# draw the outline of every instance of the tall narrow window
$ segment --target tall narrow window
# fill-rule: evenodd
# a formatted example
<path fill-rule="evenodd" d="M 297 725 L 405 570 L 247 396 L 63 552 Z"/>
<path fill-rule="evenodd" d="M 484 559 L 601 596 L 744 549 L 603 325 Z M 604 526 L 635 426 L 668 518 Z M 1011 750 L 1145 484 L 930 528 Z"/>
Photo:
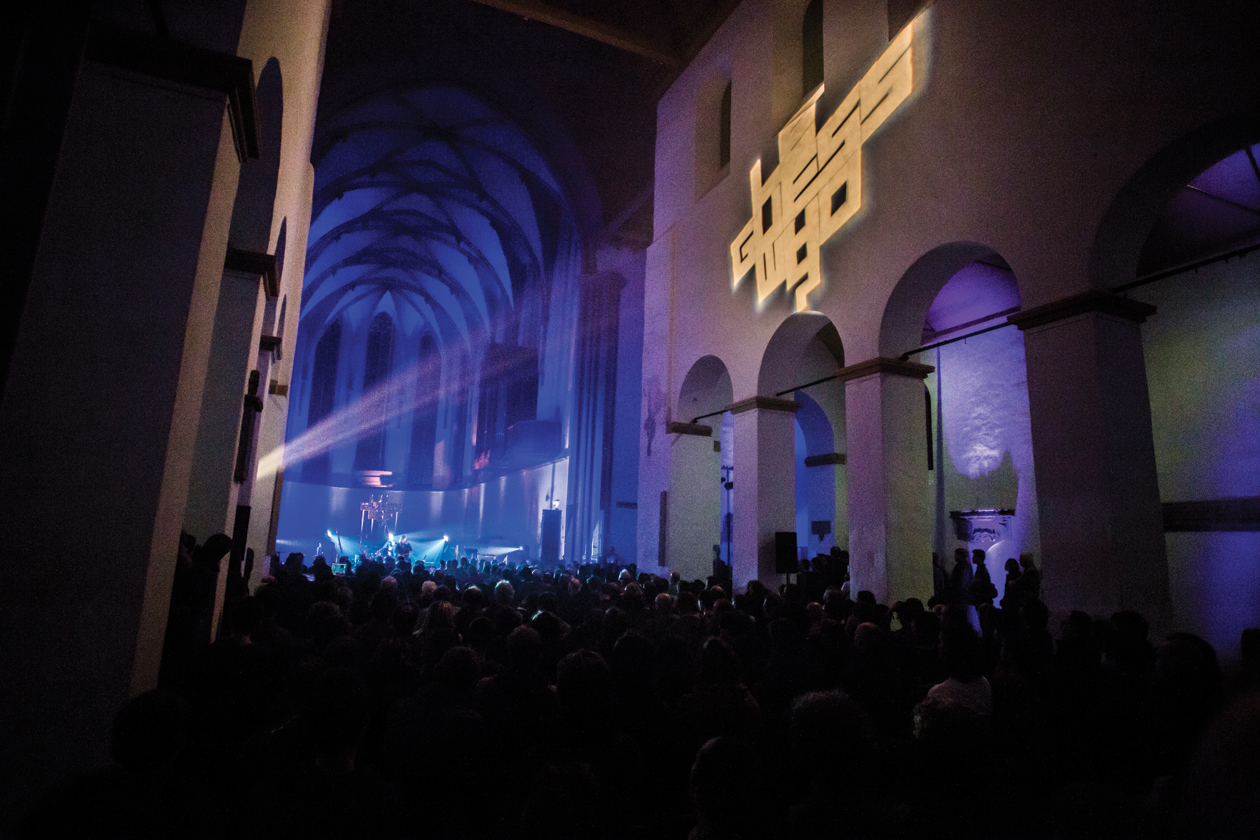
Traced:
<path fill-rule="evenodd" d="M 720 103 L 719 117 L 718 158 L 718 165 L 719 169 L 726 166 L 730 163 L 731 147 L 731 84 L 729 81 L 724 89 Z"/>
<path fill-rule="evenodd" d="M 340 353 L 341 326 L 339 321 L 334 321 L 325 330 L 316 346 L 311 384 L 311 393 L 308 410 L 307 425 L 308 430 L 313 429 L 332 412 L 335 404 L 338 361 Z M 305 480 L 322 480 L 327 478 L 329 467 L 329 453 L 324 451 L 308 460 L 302 469 Z"/>
<path fill-rule="evenodd" d="M 362 422 L 365 427 L 375 430 L 361 437 L 356 451 L 355 470 L 383 470 L 385 436 L 383 427 L 384 417 L 384 406 L 379 398 L 373 399 L 373 392 L 389 377 L 392 366 L 393 342 L 393 322 L 389 315 L 382 312 L 374 316 L 369 329 L 364 374 L 362 403 L 364 407 Z"/>
<path fill-rule="evenodd" d="M 438 401 L 441 379 L 441 368 L 440 359 L 433 336 L 427 333 L 420 340 L 412 436 L 407 479 L 408 485 L 414 488 L 429 488 L 433 486 Z"/>
<path fill-rule="evenodd" d="M 802 25 L 802 95 L 807 94 L 823 82 L 824 72 L 823 47 L 823 0 L 811 0 L 806 9 Z"/>

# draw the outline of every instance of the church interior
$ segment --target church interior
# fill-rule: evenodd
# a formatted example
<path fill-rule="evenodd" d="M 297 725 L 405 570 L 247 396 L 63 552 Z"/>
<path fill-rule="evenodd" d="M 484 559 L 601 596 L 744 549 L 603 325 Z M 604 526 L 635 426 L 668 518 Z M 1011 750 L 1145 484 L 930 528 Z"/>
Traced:
<path fill-rule="evenodd" d="M 0 472 L 6 584 L 0 597 L 0 834 L 19 836 L 223 835 L 725 837 L 846 832 L 854 836 L 1244 836 L 1260 737 L 1260 62 L 1253 45 L 1260 10 L 1241 0 L 987 3 L 982 0 L 98 0 L 19 9 L 3 39 L 4 324 L 0 332 Z M 978 792 L 977 810 L 963 815 L 949 798 Z M 423 808 L 376 806 L 387 791 Z"/>

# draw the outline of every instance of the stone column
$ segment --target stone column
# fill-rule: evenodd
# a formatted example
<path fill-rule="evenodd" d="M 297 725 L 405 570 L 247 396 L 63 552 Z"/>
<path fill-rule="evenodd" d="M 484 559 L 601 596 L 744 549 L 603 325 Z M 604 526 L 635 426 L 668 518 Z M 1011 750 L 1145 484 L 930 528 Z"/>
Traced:
<path fill-rule="evenodd" d="M 720 492 L 720 453 L 714 449 L 713 427 L 701 424 L 670 422 L 667 426 L 671 465 L 666 517 L 666 552 L 668 569 L 679 573 L 684 580 L 704 579 L 712 573 L 712 547 L 720 538 L 721 497 Z"/>
<path fill-rule="evenodd" d="M 1008 319 L 1024 331 L 1035 469 L 1040 515 L 1044 601 L 1053 609 L 1083 609 L 1100 618 L 1124 608 L 1138 609 L 1158 628 L 1171 620 L 1169 583 L 1140 324 L 1155 311 L 1152 306 L 1097 290 L 1015 314 Z"/>
<path fill-rule="evenodd" d="M 201 542 L 215 533 L 230 533 L 237 499 L 237 487 L 233 480 L 241 422 L 241 407 L 251 366 L 255 359 L 257 316 L 261 294 L 258 275 L 236 270 L 226 270 L 223 275 L 215 318 L 205 387 L 202 398 L 184 526 Z"/>
<path fill-rule="evenodd" d="M 925 424 L 923 379 L 934 369 L 930 366 L 881 357 L 843 368 L 839 376 L 846 384 L 846 466 L 851 588 L 854 594 L 863 589 L 872 591 L 879 602 L 890 604 L 895 600 L 916 597 L 926 602 L 933 592 L 931 561 L 933 526 Z"/>
<path fill-rule="evenodd" d="M 101 61 L 85 60 L 78 73 L 33 265 L 0 407 L 0 480 L 11 489 L 0 516 L 10 562 L 0 603 L 5 643 L 0 651 L 0 703 L 7 721 L 0 756 L 6 771 L 0 814 L 34 791 L 109 760 L 104 750 L 111 719 L 127 698 L 156 685 L 181 527 L 184 517 L 240 160 L 228 116 L 229 98 L 118 71 Z M 196 64 L 226 71 L 205 80 L 209 87 L 241 66 L 234 56 Z M 125 44 L 111 53 L 102 40 L 87 55 L 134 57 Z M 247 62 L 240 90 L 252 91 Z"/>
<path fill-rule="evenodd" d="M 614 429 L 618 336 L 621 291 L 626 279 L 614 272 L 598 272 L 581 276 L 580 328 L 575 353 L 576 369 L 572 394 L 573 406 L 571 418 L 568 505 L 564 530 L 566 563 L 590 562 L 592 537 L 598 532 L 601 549 L 607 531 L 611 504 L 612 442 Z"/>
<path fill-rule="evenodd" d="M 757 396 L 734 403 L 730 408 L 734 418 L 735 476 L 733 502 L 734 524 L 734 546 L 733 581 L 737 590 L 754 578 L 774 587 L 778 581 L 775 571 L 775 531 L 795 531 L 794 440 L 794 413 L 800 405 L 794 401 L 762 396 Z"/>

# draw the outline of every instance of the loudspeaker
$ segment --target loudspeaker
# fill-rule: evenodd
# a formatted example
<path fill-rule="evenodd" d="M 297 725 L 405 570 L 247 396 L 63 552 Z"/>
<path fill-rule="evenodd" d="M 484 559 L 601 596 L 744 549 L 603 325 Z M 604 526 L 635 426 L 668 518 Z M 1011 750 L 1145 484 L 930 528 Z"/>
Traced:
<path fill-rule="evenodd" d="M 775 574 L 790 574 L 798 572 L 797 543 L 797 536 L 795 531 L 788 532 L 775 532 Z"/>
<path fill-rule="evenodd" d="M 540 563 L 555 565 L 559 563 L 560 545 L 561 509 L 545 509 L 542 513 L 540 559 Z"/>

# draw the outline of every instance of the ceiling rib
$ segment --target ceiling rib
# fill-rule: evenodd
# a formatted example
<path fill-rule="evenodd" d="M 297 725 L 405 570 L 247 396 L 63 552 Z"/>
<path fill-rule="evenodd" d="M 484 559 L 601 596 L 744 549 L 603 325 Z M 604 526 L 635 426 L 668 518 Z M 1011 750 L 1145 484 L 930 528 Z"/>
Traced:
<path fill-rule="evenodd" d="M 1254 215 L 1260 216 L 1260 210 L 1207 191 L 1193 185 L 1193 184 L 1189 184 L 1184 188 L 1219 202 Z"/>
<path fill-rule="evenodd" d="M 544 23 L 649 59 L 665 66 L 676 69 L 681 68 L 684 62 L 679 54 L 656 43 L 620 29 L 596 22 L 533 0 L 471 0 L 477 3 Z"/>
<path fill-rule="evenodd" d="M 1252 167 L 1253 173 L 1256 177 L 1258 184 L 1260 184 L 1260 167 L 1254 154 L 1251 146 L 1247 146 L 1245 150 Z"/>

